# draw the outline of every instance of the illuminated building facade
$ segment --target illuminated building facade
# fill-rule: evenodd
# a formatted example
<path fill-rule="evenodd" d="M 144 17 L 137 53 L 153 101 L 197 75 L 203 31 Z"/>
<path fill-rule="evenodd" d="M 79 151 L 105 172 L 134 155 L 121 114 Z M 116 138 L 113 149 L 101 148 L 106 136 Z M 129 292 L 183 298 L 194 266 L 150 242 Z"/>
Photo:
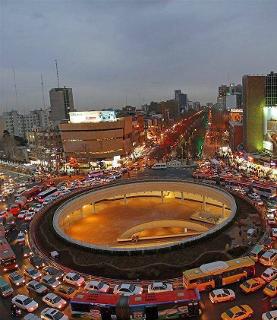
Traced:
<path fill-rule="evenodd" d="M 64 152 L 67 160 L 71 157 L 76 158 L 79 163 L 88 163 L 103 160 L 113 160 L 114 157 L 123 157 L 132 152 L 133 147 L 132 142 L 132 116 L 116 118 L 113 111 L 88 111 L 86 112 L 70 112 L 70 120 L 59 125 Z"/>
<path fill-rule="evenodd" d="M 262 75 L 244 75 L 242 79 L 243 89 L 243 143 L 244 147 L 247 152 L 263 151 L 264 130 L 263 129 L 264 125 L 264 121 L 263 108 L 265 104 L 265 81 L 266 77 Z"/>

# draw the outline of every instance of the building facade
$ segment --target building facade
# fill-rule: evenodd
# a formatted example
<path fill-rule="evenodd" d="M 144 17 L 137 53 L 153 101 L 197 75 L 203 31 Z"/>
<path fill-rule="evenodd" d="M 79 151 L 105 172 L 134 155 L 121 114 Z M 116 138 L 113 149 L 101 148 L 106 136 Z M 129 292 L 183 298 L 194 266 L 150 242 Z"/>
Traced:
<path fill-rule="evenodd" d="M 78 112 L 78 114 L 86 114 L 89 116 L 85 116 L 83 121 L 81 115 L 77 121 L 73 119 L 74 111 L 70 116 L 70 121 L 60 123 L 59 127 L 62 141 L 63 149 L 67 160 L 72 157 L 77 159 L 78 162 L 87 164 L 91 162 L 95 162 L 101 160 L 113 160 L 114 157 L 124 157 L 132 152 L 133 148 L 132 141 L 132 118 L 131 116 L 109 120 L 104 120 L 101 118 L 90 116 L 90 112 Z M 99 113 L 104 114 L 104 111 Z"/>
<path fill-rule="evenodd" d="M 264 119 L 263 114 L 263 109 L 265 105 L 265 76 L 261 75 L 244 75 L 242 79 L 243 89 L 243 141 L 244 147 L 247 152 L 251 152 L 262 151 L 263 147 L 264 131 L 263 126 Z"/>
<path fill-rule="evenodd" d="M 74 110 L 74 104 L 72 88 L 68 88 L 64 87 L 65 88 L 54 88 L 49 91 L 50 103 L 50 119 L 55 125 L 59 123 L 60 121 L 69 119 L 69 112 L 73 112 Z"/>

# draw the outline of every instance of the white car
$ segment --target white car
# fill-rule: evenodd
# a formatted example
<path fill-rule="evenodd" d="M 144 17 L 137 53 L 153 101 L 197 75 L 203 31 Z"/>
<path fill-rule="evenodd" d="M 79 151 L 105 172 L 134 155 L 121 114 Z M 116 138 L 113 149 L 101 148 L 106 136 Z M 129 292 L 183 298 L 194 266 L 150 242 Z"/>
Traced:
<path fill-rule="evenodd" d="M 134 284 L 119 284 L 121 285 L 116 285 L 113 292 L 114 294 L 118 294 L 126 296 L 128 296 L 142 294 L 143 290 L 143 288 Z"/>
<path fill-rule="evenodd" d="M 154 293 L 166 291 L 173 291 L 173 287 L 172 284 L 164 282 L 153 282 L 153 283 L 148 285 L 148 293 Z"/>
<path fill-rule="evenodd" d="M 24 232 L 20 231 L 17 236 L 16 241 L 18 244 L 24 244 L 25 242 L 25 236 Z"/>
<path fill-rule="evenodd" d="M 35 214 L 34 212 L 27 212 L 24 219 L 26 221 L 31 221 L 33 218 Z"/>
<path fill-rule="evenodd" d="M 44 294 L 48 291 L 47 287 L 35 280 L 33 280 L 28 283 L 27 284 L 26 286 L 29 291 L 32 291 L 38 294 Z"/>
<path fill-rule="evenodd" d="M 67 303 L 66 300 L 62 299 L 61 297 L 53 293 L 49 293 L 43 297 L 42 300 L 44 302 L 49 306 L 54 308 L 61 309 L 65 307 Z"/>
<path fill-rule="evenodd" d="M 39 272 L 39 270 L 34 267 L 30 266 L 28 267 L 24 270 L 24 274 L 28 277 L 29 277 L 34 280 L 36 280 L 41 277 L 41 272 Z"/>
<path fill-rule="evenodd" d="M 41 204 L 36 204 L 34 207 L 34 212 L 36 212 L 36 213 L 40 211 L 43 207 L 43 205 Z"/>
<path fill-rule="evenodd" d="M 18 219 L 24 219 L 26 215 L 26 213 L 29 211 L 25 210 L 21 210 L 19 214 L 17 216 Z"/>
<path fill-rule="evenodd" d="M 33 312 L 34 311 L 38 308 L 38 304 L 36 301 L 29 297 L 28 296 L 19 294 L 14 297 L 13 296 L 12 303 L 21 309 L 25 310 L 29 312 Z"/>
<path fill-rule="evenodd" d="M 61 284 L 61 282 L 54 277 L 50 275 L 44 275 L 46 276 L 42 277 L 41 282 L 47 286 L 53 289 L 57 287 L 57 286 Z"/>
<path fill-rule="evenodd" d="M 60 311 L 56 309 L 52 308 L 45 308 L 41 313 L 41 319 L 46 320 L 68 320 L 68 316 L 65 315 Z"/>
<path fill-rule="evenodd" d="M 81 276 L 79 274 L 72 272 L 70 272 L 66 274 L 63 278 L 63 280 L 69 284 L 79 287 L 82 286 L 85 281 L 85 279 Z"/>
<path fill-rule="evenodd" d="M 262 320 L 272 320 L 277 319 L 277 310 L 271 310 L 273 311 L 268 311 L 262 314 Z"/>
<path fill-rule="evenodd" d="M 267 282 L 269 282 L 276 278 L 277 274 L 277 268 L 271 267 L 269 268 L 268 268 L 262 273 L 261 277 Z"/>
<path fill-rule="evenodd" d="M 15 271 L 15 272 L 9 274 L 8 277 L 11 283 L 18 287 L 23 285 L 25 284 L 25 280 L 23 276 L 18 272 Z"/>
<path fill-rule="evenodd" d="M 273 264 L 277 259 L 277 250 L 275 249 L 271 249 L 267 251 L 259 258 L 259 261 L 262 265 L 267 266 L 272 266 Z"/>
<path fill-rule="evenodd" d="M 235 298 L 235 294 L 233 290 L 227 289 L 215 289 L 209 293 L 209 298 L 212 303 L 224 302 L 229 301 L 233 301 Z"/>
<path fill-rule="evenodd" d="M 109 289 L 109 285 L 101 281 L 92 280 L 87 283 L 86 284 L 84 289 L 90 291 L 95 291 L 107 293 Z"/>

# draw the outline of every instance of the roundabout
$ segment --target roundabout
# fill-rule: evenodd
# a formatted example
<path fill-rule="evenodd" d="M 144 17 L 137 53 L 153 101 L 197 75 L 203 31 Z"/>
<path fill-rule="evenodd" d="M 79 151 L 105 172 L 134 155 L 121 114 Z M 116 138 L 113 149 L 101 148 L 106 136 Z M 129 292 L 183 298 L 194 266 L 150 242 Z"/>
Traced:
<path fill-rule="evenodd" d="M 247 231 L 253 220 L 260 220 L 256 209 L 247 202 L 228 193 L 221 189 L 191 182 L 167 179 L 162 181 L 144 180 L 138 180 L 118 183 L 93 189 L 82 190 L 44 209 L 42 213 L 33 220 L 30 227 L 30 241 L 45 257 L 49 258 L 49 253 L 55 249 L 59 252 L 64 268 L 100 277 L 128 279 L 164 279 L 180 277 L 183 270 L 216 260 L 226 260 L 239 256 L 249 248 L 245 242 Z M 135 243 L 131 237 L 139 232 L 139 240 Z M 242 230 L 239 225 L 242 220 L 245 226 Z M 240 230 L 242 234 L 241 239 L 238 235 Z"/>

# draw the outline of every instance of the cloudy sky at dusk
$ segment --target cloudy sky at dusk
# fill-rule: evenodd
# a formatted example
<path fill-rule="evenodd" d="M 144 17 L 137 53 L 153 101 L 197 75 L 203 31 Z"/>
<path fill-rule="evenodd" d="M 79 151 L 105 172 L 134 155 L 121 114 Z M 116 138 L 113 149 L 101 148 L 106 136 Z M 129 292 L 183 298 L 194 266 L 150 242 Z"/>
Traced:
<path fill-rule="evenodd" d="M 21 0 L 0 0 L 1 7 L 0 44 L 1 55 L 0 60 L 0 112 L 16 108 L 13 74 L 14 68 L 18 95 L 18 109 L 25 111 L 42 105 L 40 78 L 42 72 L 44 80 L 46 101 L 49 105 L 48 90 L 57 86 L 54 59 L 58 60 L 61 84 L 73 88 L 75 106 L 80 109 L 122 106 L 127 99 L 128 104 L 137 105 L 155 100 L 172 98 L 174 89 L 181 89 L 188 94 L 191 100 L 205 102 L 216 100 L 217 87 L 222 83 L 240 82 L 243 74 L 261 74 L 273 70 L 277 71 L 277 43 L 276 39 L 277 21 L 277 0 L 271 0 L 213 0 L 156 0 Z"/>

